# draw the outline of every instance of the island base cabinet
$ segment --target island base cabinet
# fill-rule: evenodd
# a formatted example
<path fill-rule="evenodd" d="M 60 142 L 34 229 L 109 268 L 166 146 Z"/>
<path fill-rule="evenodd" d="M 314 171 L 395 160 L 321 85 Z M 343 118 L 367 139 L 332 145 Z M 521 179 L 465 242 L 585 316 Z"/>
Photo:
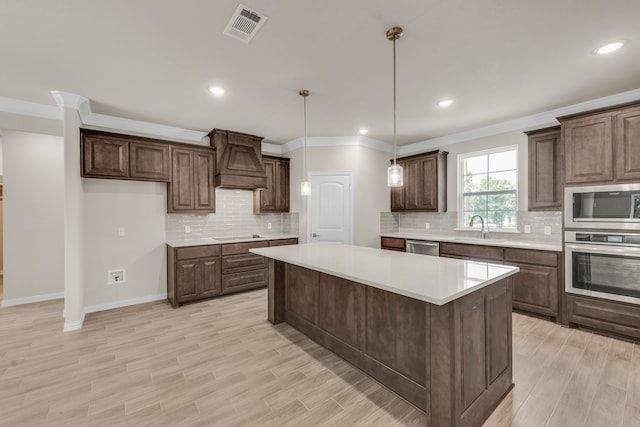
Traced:
<path fill-rule="evenodd" d="M 511 336 L 512 278 L 506 278 L 440 306 L 313 270 L 270 259 L 268 263 L 268 310 L 270 323 L 286 322 L 366 373 L 426 413 L 428 426 L 479 426 L 486 420 L 512 386 L 512 347 Z"/>

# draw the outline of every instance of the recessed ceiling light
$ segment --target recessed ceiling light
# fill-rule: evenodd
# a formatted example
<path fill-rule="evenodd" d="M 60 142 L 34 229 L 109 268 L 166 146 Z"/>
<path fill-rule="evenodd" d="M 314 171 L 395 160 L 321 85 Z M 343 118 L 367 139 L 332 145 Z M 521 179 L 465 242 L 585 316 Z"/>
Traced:
<path fill-rule="evenodd" d="M 607 44 L 596 49 L 594 51 L 595 54 L 602 55 L 614 52 L 623 47 L 626 42 L 625 40 L 619 40 Z"/>
<path fill-rule="evenodd" d="M 364 135 L 368 133 L 368 129 L 362 128 L 363 129 L 359 129 L 358 132 L 362 135 Z"/>
<path fill-rule="evenodd" d="M 210 87 L 209 90 L 213 95 L 220 96 L 224 94 L 225 92 L 225 90 L 219 87 Z"/>
<path fill-rule="evenodd" d="M 438 106 L 444 108 L 451 106 L 454 102 L 454 100 L 452 99 L 444 99 L 438 102 Z"/>

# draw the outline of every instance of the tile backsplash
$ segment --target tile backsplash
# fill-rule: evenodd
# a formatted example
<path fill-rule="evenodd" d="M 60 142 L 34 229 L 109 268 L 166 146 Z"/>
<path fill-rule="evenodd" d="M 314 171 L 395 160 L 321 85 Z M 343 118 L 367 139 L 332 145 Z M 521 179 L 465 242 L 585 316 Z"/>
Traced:
<path fill-rule="evenodd" d="M 380 212 L 380 233 L 398 232 L 453 235 L 463 237 L 474 237 L 480 232 L 470 231 L 458 231 L 453 229 L 458 228 L 458 212 L 437 213 L 411 212 L 404 213 Z M 556 211 L 543 211 L 539 212 L 517 211 L 518 233 L 508 234 L 508 239 L 519 241 L 531 241 L 555 244 L 562 242 L 562 212 Z M 544 235 L 544 226 L 551 226 L 551 235 Z M 524 225 L 528 225 L 532 228 L 530 233 L 524 233 Z M 495 237 L 499 233 L 494 231 L 492 236 L 489 230 L 489 237 Z M 429 230 L 424 226 L 429 222 Z"/>
<path fill-rule="evenodd" d="M 253 214 L 253 192 L 246 190 L 233 190 L 216 188 L 216 213 L 207 215 L 187 214 L 167 214 L 166 229 L 167 240 L 195 239 L 207 237 L 224 237 L 241 236 L 255 234 L 265 235 L 272 234 L 298 234 L 298 213 L 279 213 Z M 185 226 L 190 226 L 190 233 L 185 233 Z"/>

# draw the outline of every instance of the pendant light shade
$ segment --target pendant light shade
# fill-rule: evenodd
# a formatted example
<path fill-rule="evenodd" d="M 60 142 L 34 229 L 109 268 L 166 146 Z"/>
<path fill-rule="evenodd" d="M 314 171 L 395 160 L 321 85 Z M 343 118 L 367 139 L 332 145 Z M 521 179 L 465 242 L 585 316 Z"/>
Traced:
<path fill-rule="evenodd" d="M 387 182 L 389 187 L 403 187 L 403 170 L 402 166 L 398 165 L 396 160 L 397 154 L 397 128 L 396 87 L 396 40 L 403 35 L 403 30 L 399 27 L 393 27 L 386 32 L 386 37 L 393 42 L 393 137 L 394 153 L 393 164 L 388 168 L 387 175 Z"/>
<path fill-rule="evenodd" d="M 306 106 L 306 99 L 309 95 L 309 91 L 304 89 L 299 91 L 299 95 L 303 97 L 304 125 L 303 155 L 303 180 L 301 183 L 301 196 L 307 196 L 311 194 L 311 183 L 307 179 L 306 151 L 307 139 L 307 129 Z"/>

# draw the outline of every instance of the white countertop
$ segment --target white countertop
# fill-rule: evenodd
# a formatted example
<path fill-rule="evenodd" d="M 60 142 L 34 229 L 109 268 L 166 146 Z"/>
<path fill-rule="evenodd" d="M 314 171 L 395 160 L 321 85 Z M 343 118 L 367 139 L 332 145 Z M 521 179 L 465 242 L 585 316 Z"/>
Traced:
<path fill-rule="evenodd" d="M 183 247 L 196 246 L 220 244 L 236 243 L 249 242 L 264 241 L 285 239 L 294 238 L 298 238 L 298 235 L 288 234 L 270 234 L 268 235 L 262 235 L 261 237 L 255 238 L 247 236 L 245 237 L 239 237 L 231 239 L 229 238 L 220 238 L 221 240 L 214 238 L 201 238 L 195 239 L 173 240 L 165 242 L 167 245 L 173 247 Z"/>
<path fill-rule="evenodd" d="M 518 272 L 519 268 L 509 266 L 429 256 L 332 243 L 313 243 L 288 246 L 250 249 L 253 253 L 364 284 L 437 305 L 443 305 L 460 297 Z"/>
<path fill-rule="evenodd" d="M 563 249 L 561 241 L 556 244 L 543 243 L 532 241 L 523 241 L 511 240 L 501 237 L 481 239 L 482 238 L 458 237 L 449 235 L 420 233 L 393 232 L 379 234 L 383 237 L 388 237 L 432 241 L 458 243 L 481 245 L 507 247 L 528 249 L 543 250 L 562 252 Z"/>

